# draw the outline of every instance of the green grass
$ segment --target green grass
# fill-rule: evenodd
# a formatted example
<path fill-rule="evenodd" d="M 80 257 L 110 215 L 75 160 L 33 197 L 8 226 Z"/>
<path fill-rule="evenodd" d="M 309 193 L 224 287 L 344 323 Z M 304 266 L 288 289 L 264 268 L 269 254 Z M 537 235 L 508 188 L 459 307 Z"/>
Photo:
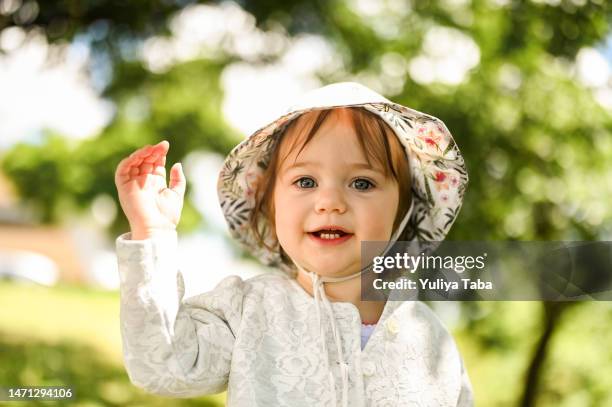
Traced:
<path fill-rule="evenodd" d="M 100 291 L 83 287 L 61 286 L 50 288 L 16 283 L 0 282 L 0 383 L 4 386 L 62 385 L 72 387 L 76 394 L 75 400 L 64 402 L 29 402 L 11 403 L 19 406 L 32 405 L 111 406 L 223 406 L 226 394 L 203 397 L 195 399 L 169 399 L 147 394 L 130 383 L 122 363 L 119 324 L 119 293 Z"/>

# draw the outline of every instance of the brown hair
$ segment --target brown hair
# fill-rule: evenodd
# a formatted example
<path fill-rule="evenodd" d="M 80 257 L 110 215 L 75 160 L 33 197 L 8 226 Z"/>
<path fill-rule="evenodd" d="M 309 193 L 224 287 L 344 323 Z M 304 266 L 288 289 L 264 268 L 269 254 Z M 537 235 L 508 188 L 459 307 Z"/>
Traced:
<path fill-rule="evenodd" d="M 382 168 L 385 176 L 392 177 L 397 181 L 399 189 L 399 203 L 392 231 L 396 230 L 409 208 L 411 199 L 411 177 L 409 163 L 404 149 L 394 132 L 384 120 L 374 113 L 358 107 L 348 107 L 343 109 L 348 112 L 362 151 L 368 163 L 372 165 L 371 158 Z M 255 193 L 255 206 L 251 216 L 250 223 L 258 243 L 274 250 L 263 240 L 266 233 L 259 220 L 262 215 L 267 221 L 275 234 L 275 212 L 273 194 L 279 165 L 297 146 L 300 139 L 304 140 L 299 147 L 298 155 L 312 139 L 334 109 L 323 109 L 305 113 L 288 124 L 273 151 L 262 178 L 267 182 L 260 183 Z M 306 118 L 313 117 L 312 124 L 305 138 L 295 136 L 296 130 L 300 128 L 302 134 L 306 129 L 306 123 L 301 128 L 297 125 Z M 282 143 L 291 140 L 293 141 L 285 157 L 279 158 Z M 281 248 L 281 256 L 284 262 L 291 264 L 290 260 Z"/>

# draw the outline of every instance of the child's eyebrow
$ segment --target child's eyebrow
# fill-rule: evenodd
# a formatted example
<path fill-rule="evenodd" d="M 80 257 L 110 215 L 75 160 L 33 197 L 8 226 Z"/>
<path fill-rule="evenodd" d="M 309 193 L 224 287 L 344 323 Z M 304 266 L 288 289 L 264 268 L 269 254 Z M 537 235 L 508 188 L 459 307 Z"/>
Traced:
<path fill-rule="evenodd" d="M 302 168 L 309 167 L 315 167 L 320 165 L 318 162 L 304 161 L 301 162 L 295 163 L 287 167 L 285 171 Z M 374 171 L 380 171 L 376 167 L 364 162 L 356 162 L 354 163 L 350 163 L 346 166 L 349 168 L 362 169 L 366 169 Z"/>

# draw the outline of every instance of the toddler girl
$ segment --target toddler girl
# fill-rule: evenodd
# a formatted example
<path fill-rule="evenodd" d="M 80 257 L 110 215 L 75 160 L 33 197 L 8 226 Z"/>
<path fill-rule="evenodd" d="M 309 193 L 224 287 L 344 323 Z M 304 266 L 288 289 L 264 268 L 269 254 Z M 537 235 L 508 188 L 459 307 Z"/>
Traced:
<path fill-rule="evenodd" d="M 453 339 L 428 307 L 417 301 L 361 301 L 361 275 L 360 242 L 405 240 L 423 244 L 443 240 L 459 212 L 468 177 L 461 154 L 442 121 L 392 102 L 357 83 L 337 83 L 309 92 L 282 117 L 257 131 L 229 153 L 218 179 L 219 199 L 232 236 L 269 269 L 263 274 L 245 281 L 236 276 L 225 278 L 213 291 L 185 299 L 183 281 L 177 267 L 176 234 L 186 183 L 180 164 L 172 166 L 167 188 L 164 164 L 169 145 L 166 141 L 136 151 L 120 163 L 115 174 L 120 201 L 132 231 L 116 239 L 121 283 L 121 328 L 125 363 L 131 382 L 147 391 L 166 396 L 187 397 L 227 390 L 227 404 L 233 406 L 472 406 L 472 389 Z"/>

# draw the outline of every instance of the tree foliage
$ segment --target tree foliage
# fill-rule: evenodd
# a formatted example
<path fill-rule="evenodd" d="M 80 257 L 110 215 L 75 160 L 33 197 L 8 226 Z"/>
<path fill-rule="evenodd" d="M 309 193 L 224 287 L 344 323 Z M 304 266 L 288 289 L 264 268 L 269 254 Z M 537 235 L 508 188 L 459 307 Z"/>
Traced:
<path fill-rule="evenodd" d="M 281 25 L 290 37 L 304 32 L 322 35 L 333 47 L 342 68 L 317 73 L 323 83 L 356 78 L 369 79 L 390 91 L 389 98 L 441 118 L 452 132 L 466 160 L 471 179 L 463 208 L 449 239 L 586 240 L 610 237 L 612 186 L 608 181 L 612 167 L 611 113 L 596 101 L 592 90 L 576 80 L 575 58 L 582 48 L 599 46 L 610 33 L 611 3 L 606 1 L 542 1 L 502 0 L 440 1 L 431 0 L 360 2 L 352 0 L 312 1 L 239 1 L 240 5 L 255 17 L 257 26 L 265 31 Z M 42 222 L 61 222 L 66 205 L 85 208 L 101 193 L 115 196 L 112 174 L 119 159 L 139 146 L 168 138 L 172 145 L 169 161 L 178 161 L 191 151 L 203 149 L 226 153 L 240 138 L 224 121 L 220 107 L 223 96 L 219 78 L 225 67 L 237 59 L 226 55 L 183 62 L 162 73 L 151 73 L 141 61 L 124 53 L 125 44 L 137 45 L 152 35 L 172 35 L 167 25 L 171 15 L 194 2 L 177 0 L 133 2 L 89 1 L 48 1 L 37 3 L 31 0 L 0 18 L 0 30 L 14 25 L 42 28 L 50 41 L 65 41 L 87 34 L 96 53 L 107 57 L 112 67 L 112 80 L 103 92 L 116 106 L 116 116 L 98 137 L 72 144 L 58 135 L 49 135 L 41 145 L 17 145 L 3 157 L 2 167 L 15 184 L 23 200 L 39 210 Z M 564 339 L 569 333 L 567 315 L 584 315 L 583 308 L 609 316 L 606 306 L 594 303 L 566 311 L 540 304 L 527 304 L 522 312 L 532 330 L 514 319 L 515 304 L 465 304 L 467 319 L 463 333 L 477 353 L 474 363 L 489 352 L 498 352 L 495 361 L 502 366 L 501 356 L 512 352 L 522 355 L 504 367 L 530 378 L 522 403 L 533 405 L 536 393 L 542 402 L 558 406 L 561 399 L 573 400 L 580 391 L 573 379 L 594 389 L 585 404 L 609 403 L 605 380 L 590 376 L 575 359 L 569 361 L 579 376 L 563 373 L 568 385 L 564 388 L 550 379 L 539 379 L 543 368 L 555 373 L 564 369 L 545 355 L 555 343 L 572 353 Z M 455 37 L 466 37 L 477 46 L 478 62 L 458 84 L 423 80 L 411 69 L 414 58 L 424 55 L 438 57 L 447 50 L 429 34 L 438 27 Z M 188 200 L 182 226 L 195 227 L 200 218 Z M 496 397 L 480 396 L 490 402 L 517 402 L 519 390 Z M 113 235 L 127 226 L 120 216 L 111 229 Z M 359 3 L 372 6 L 359 12 Z M 389 59 L 396 62 L 389 73 Z"/>

